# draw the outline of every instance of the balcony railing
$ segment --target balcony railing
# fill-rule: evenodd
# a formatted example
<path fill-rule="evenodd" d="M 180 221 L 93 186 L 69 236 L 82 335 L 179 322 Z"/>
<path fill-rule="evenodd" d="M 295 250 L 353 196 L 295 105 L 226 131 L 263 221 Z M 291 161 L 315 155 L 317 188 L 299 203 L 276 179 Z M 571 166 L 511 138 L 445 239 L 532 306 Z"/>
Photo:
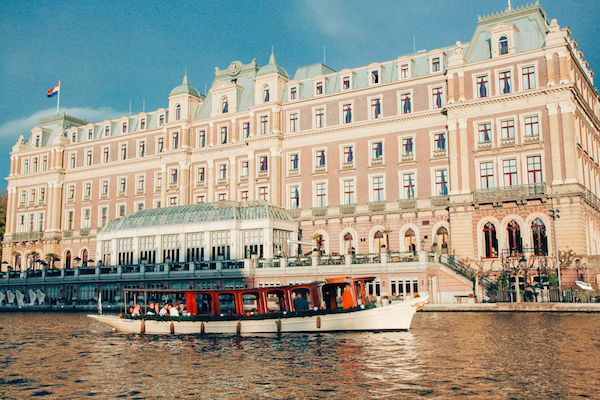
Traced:
<path fill-rule="evenodd" d="M 535 143 L 539 142 L 539 135 L 534 135 L 536 136 L 525 136 L 524 141 L 526 143 Z"/>
<path fill-rule="evenodd" d="M 12 236 L 12 240 L 15 241 L 30 241 L 39 240 L 43 237 L 43 232 L 21 232 L 19 233 L 13 233 Z"/>
<path fill-rule="evenodd" d="M 327 207 L 313 207 L 312 210 L 312 215 L 315 216 L 326 216 L 327 214 Z"/>
<path fill-rule="evenodd" d="M 339 210 L 340 214 L 353 214 L 356 210 L 356 205 L 354 204 L 350 204 L 348 205 L 341 205 L 339 206 Z"/>
<path fill-rule="evenodd" d="M 370 202 L 368 203 L 369 211 L 384 211 L 386 207 L 386 203 L 382 201 L 383 202 Z"/>
<path fill-rule="evenodd" d="M 546 194 L 546 183 L 533 183 L 533 184 L 509 186 L 496 188 L 480 189 L 473 190 L 473 201 L 476 203 L 493 203 L 507 201 L 524 200 L 530 198 L 535 198 L 540 196 Z"/>
<path fill-rule="evenodd" d="M 444 195 L 440 195 L 442 196 L 432 196 L 431 199 L 431 205 L 434 206 L 447 206 L 449 202 L 449 197 Z"/>
<path fill-rule="evenodd" d="M 399 199 L 398 201 L 400 209 L 415 209 L 417 204 L 416 199 Z"/>

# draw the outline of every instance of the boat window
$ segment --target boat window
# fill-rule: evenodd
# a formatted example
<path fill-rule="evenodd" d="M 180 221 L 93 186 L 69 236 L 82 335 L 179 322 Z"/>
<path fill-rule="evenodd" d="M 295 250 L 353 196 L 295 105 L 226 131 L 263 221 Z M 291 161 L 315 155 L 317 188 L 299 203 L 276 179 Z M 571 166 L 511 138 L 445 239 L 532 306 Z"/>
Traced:
<path fill-rule="evenodd" d="M 299 288 L 292 291 L 292 296 L 294 308 L 295 311 L 311 310 L 313 307 L 312 301 L 309 289 L 305 288 Z"/>
<path fill-rule="evenodd" d="M 271 291 L 267 293 L 267 306 L 268 312 L 277 312 L 286 311 L 284 296 L 283 291 Z"/>
<path fill-rule="evenodd" d="M 213 311 L 211 305 L 211 294 L 207 294 L 203 293 L 205 294 L 196 294 L 196 299 L 197 313 L 200 315 L 209 315 L 213 314 Z"/>
<path fill-rule="evenodd" d="M 243 309 L 244 313 L 250 312 L 259 313 L 258 298 L 259 298 L 257 293 L 244 293 L 243 296 Z"/>
<path fill-rule="evenodd" d="M 227 314 L 229 315 L 236 314 L 235 296 L 231 293 L 221 293 L 218 298 L 219 302 L 219 309 L 221 314 Z"/>

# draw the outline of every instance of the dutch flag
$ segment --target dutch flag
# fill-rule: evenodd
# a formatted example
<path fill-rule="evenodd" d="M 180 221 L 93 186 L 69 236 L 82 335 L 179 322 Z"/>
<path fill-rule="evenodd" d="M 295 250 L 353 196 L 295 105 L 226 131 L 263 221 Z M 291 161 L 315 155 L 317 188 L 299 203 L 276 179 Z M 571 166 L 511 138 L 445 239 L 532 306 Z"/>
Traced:
<path fill-rule="evenodd" d="M 59 93 L 60 89 L 60 80 L 52 89 L 47 91 L 47 97 L 53 97 L 54 95 Z"/>

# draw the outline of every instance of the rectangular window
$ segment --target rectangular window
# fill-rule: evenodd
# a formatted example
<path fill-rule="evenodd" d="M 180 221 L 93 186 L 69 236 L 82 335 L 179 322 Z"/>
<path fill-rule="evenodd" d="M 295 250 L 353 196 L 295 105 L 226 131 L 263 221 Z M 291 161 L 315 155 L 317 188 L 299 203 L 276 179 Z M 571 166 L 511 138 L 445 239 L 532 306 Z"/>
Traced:
<path fill-rule="evenodd" d="M 39 232 L 43 232 L 44 228 L 44 213 L 39 213 L 38 224 L 38 230 Z"/>
<path fill-rule="evenodd" d="M 75 199 L 74 198 L 75 190 L 75 186 L 73 185 L 69 185 L 68 195 L 68 199 L 71 200 Z"/>
<path fill-rule="evenodd" d="M 88 140 L 92 140 L 93 138 L 93 129 L 88 129 Z"/>
<path fill-rule="evenodd" d="M 292 186 L 294 187 L 290 187 L 290 209 L 292 210 L 296 210 L 300 208 L 300 196 L 299 187 L 297 186 Z"/>
<path fill-rule="evenodd" d="M 518 184 L 517 175 L 517 162 L 514 158 L 510 160 L 504 160 L 503 163 L 504 187 L 516 186 Z"/>
<path fill-rule="evenodd" d="M 87 229 L 89 229 L 91 224 L 90 222 L 91 218 L 91 210 L 89 209 L 83 209 L 82 214 L 83 214 L 82 223 L 82 228 Z"/>
<path fill-rule="evenodd" d="M 30 192 L 30 203 L 34 204 L 36 200 L 36 191 L 35 189 L 31 189 Z"/>
<path fill-rule="evenodd" d="M 514 120 L 509 120 L 505 121 L 501 121 L 501 137 L 503 140 L 507 140 L 514 139 L 515 135 L 514 130 Z"/>
<path fill-rule="evenodd" d="M 315 94 L 318 95 L 322 95 L 323 93 L 323 82 L 317 82 L 315 89 Z"/>
<path fill-rule="evenodd" d="M 70 168 L 72 168 L 72 169 L 76 167 L 76 156 L 75 154 L 71 154 L 70 159 Z"/>
<path fill-rule="evenodd" d="M 413 154 L 413 138 L 404 138 L 406 139 L 402 139 L 402 155 L 404 156 L 408 156 Z"/>
<path fill-rule="evenodd" d="M 108 195 L 109 181 L 107 180 L 103 180 L 101 183 L 101 194 L 104 198 L 105 197 Z"/>
<path fill-rule="evenodd" d="M 481 188 L 483 189 L 494 188 L 494 181 L 493 162 L 482 162 L 480 165 L 480 180 Z"/>
<path fill-rule="evenodd" d="M 522 69 L 523 89 L 524 90 L 536 89 L 535 73 L 535 70 L 533 66 L 529 66 Z"/>
<path fill-rule="evenodd" d="M 434 57 L 432 61 L 432 72 L 436 72 L 440 70 L 440 58 L 438 57 Z"/>
<path fill-rule="evenodd" d="M 196 203 L 199 204 L 205 203 L 205 197 L 204 195 L 200 195 L 196 197 Z"/>
<path fill-rule="evenodd" d="M 510 71 L 505 71 L 499 73 L 500 90 L 501 94 L 506 94 L 511 93 L 511 75 Z"/>
<path fill-rule="evenodd" d="M 349 76 L 345 76 L 343 79 L 343 89 L 346 90 L 350 89 L 350 78 Z"/>
<path fill-rule="evenodd" d="M 69 230 L 73 230 L 73 218 L 74 212 L 72 211 L 67 211 L 66 216 L 66 230 L 71 231 Z"/>
<path fill-rule="evenodd" d="M 529 184 L 542 183 L 541 156 L 532 156 L 527 158 L 528 174 L 528 180 Z"/>
<path fill-rule="evenodd" d="M 33 172 L 37 172 L 38 170 L 38 159 L 39 158 L 35 157 L 33 159 Z"/>
<path fill-rule="evenodd" d="M 346 123 L 351 123 L 352 121 L 352 108 L 351 104 L 347 104 L 343 105 L 343 122 Z"/>
<path fill-rule="evenodd" d="M 76 143 L 77 141 L 77 133 L 75 132 L 73 132 L 71 136 L 71 143 Z"/>
<path fill-rule="evenodd" d="M 46 191 L 45 188 L 41 188 L 40 191 L 40 195 L 39 200 L 41 204 L 42 202 L 42 205 L 45 201 L 45 195 Z"/>
<path fill-rule="evenodd" d="M 290 90 L 290 100 L 296 100 L 297 98 L 297 87 L 292 87 Z"/>
<path fill-rule="evenodd" d="M 110 136 L 110 126 L 105 126 L 105 136 Z"/>
<path fill-rule="evenodd" d="M 126 160 L 127 158 L 127 144 L 121 144 L 120 149 L 120 159 L 122 160 Z"/>
<path fill-rule="evenodd" d="M 103 161 L 104 163 L 108 163 L 110 159 L 110 152 L 109 147 L 105 147 L 103 150 Z"/>
<path fill-rule="evenodd" d="M 119 192 L 121 193 L 125 193 L 126 191 L 126 178 L 120 178 L 119 188 Z"/>
<path fill-rule="evenodd" d="M 324 183 L 320 183 L 316 184 L 316 207 L 326 207 L 327 205 L 327 191 L 326 184 Z"/>
<path fill-rule="evenodd" d="M 219 169 L 219 178 L 220 180 L 224 180 L 227 179 L 227 165 L 225 164 L 220 164 Z"/>
<path fill-rule="evenodd" d="M 400 78 L 404 79 L 409 77 L 409 65 L 407 64 L 402 64 L 400 67 Z"/>
<path fill-rule="evenodd" d="M 353 180 L 344 180 L 344 194 L 343 201 L 345 205 L 351 205 L 355 204 L 355 181 Z"/>
<path fill-rule="evenodd" d="M 145 210 L 144 209 L 144 202 L 139 202 L 141 203 L 137 203 L 137 211 Z"/>
<path fill-rule="evenodd" d="M 315 110 L 315 128 L 323 128 L 324 126 L 325 121 L 324 116 L 324 109 L 322 108 L 320 108 Z"/>
<path fill-rule="evenodd" d="M 376 84 L 379 83 L 379 72 L 378 70 L 375 70 L 371 71 L 371 82 L 372 84 Z"/>
<path fill-rule="evenodd" d="M 372 143 L 372 159 L 375 160 L 379 160 L 383 158 L 383 143 L 381 142 L 376 142 Z"/>
<path fill-rule="evenodd" d="M 145 141 L 140 141 L 138 144 L 138 157 L 142 158 L 145 157 L 145 151 L 146 147 L 145 145 Z"/>
<path fill-rule="evenodd" d="M 299 131 L 298 130 L 298 114 L 296 113 L 294 113 L 290 115 L 289 124 L 290 122 L 289 128 L 291 133 Z"/>
<path fill-rule="evenodd" d="M 87 150 L 86 155 L 86 164 L 87 166 L 91 166 L 92 164 L 92 157 L 93 155 L 92 150 Z"/>
<path fill-rule="evenodd" d="M 291 154 L 290 157 L 290 162 L 289 169 L 292 170 L 297 170 L 299 166 L 299 154 L 295 153 L 297 154 Z"/>
<path fill-rule="evenodd" d="M 218 196 L 218 201 L 226 201 L 227 199 L 227 194 L 225 193 L 219 193 Z"/>
<path fill-rule="evenodd" d="M 87 182 L 89 183 L 85 183 L 84 188 L 84 198 L 86 199 L 90 199 L 91 197 L 91 183 Z"/>
<path fill-rule="evenodd" d="M 434 151 L 440 152 L 446 150 L 446 142 L 445 133 L 437 133 L 439 134 L 434 134 Z"/>
<path fill-rule="evenodd" d="M 316 159 L 315 157 L 317 167 L 325 166 L 326 164 L 326 155 L 325 150 L 319 150 L 317 151 L 316 152 Z"/>
<path fill-rule="evenodd" d="M 269 133 L 269 123 L 268 116 L 266 115 L 264 115 L 260 117 L 260 129 L 261 135 L 264 135 Z"/>
<path fill-rule="evenodd" d="M 486 123 L 484 124 L 479 124 L 478 127 L 478 135 L 479 143 L 490 143 L 491 141 L 491 125 L 490 123 Z"/>
<path fill-rule="evenodd" d="M 158 152 L 161 153 L 164 151 L 164 139 L 165 138 L 162 137 L 158 138 L 157 147 Z"/>
<path fill-rule="evenodd" d="M 415 198 L 415 184 L 414 173 L 403 174 L 403 190 L 404 198 L 407 199 L 411 199 Z"/>
<path fill-rule="evenodd" d="M 29 160 L 27 159 L 24 160 L 24 165 L 23 169 L 25 174 L 29 173 Z"/>
<path fill-rule="evenodd" d="M 122 125 L 122 133 L 126 133 L 127 131 L 127 122 L 123 122 Z"/>
<path fill-rule="evenodd" d="M 261 156 L 259 160 L 259 171 L 262 172 L 267 172 L 268 170 L 268 157 L 266 156 Z"/>
<path fill-rule="evenodd" d="M 401 111 L 403 114 L 407 114 L 411 112 L 411 94 L 409 93 L 403 93 L 405 94 L 401 94 Z"/>
<path fill-rule="evenodd" d="M 380 176 L 375 176 L 377 177 L 373 177 L 372 185 L 373 183 L 372 192 L 372 201 L 375 202 L 381 202 L 385 201 L 384 194 L 384 177 Z"/>
<path fill-rule="evenodd" d="M 528 137 L 535 137 L 539 136 L 539 126 L 538 119 L 537 115 L 532 117 L 526 117 L 524 121 L 525 125 L 525 136 Z"/>
<path fill-rule="evenodd" d="M 248 191 L 241 191 L 240 195 L 240 199 L 243 203 L 244 202 L 248 201 Z"/>
<path fill-rule="evenodd" d="M 259 187 L 259 199 L 261 200 L 268 201 L 268 187 Z"/>
<path fill-rule="evenodd" d="M 243 178 L 247 178 L 249 174 L 249 162 L 247 161 L 242 161 L 241 163 L 241 167 L 240 176 Z"/>
<path fill-rule="evenodd" d="M 106 207 L 101 207 L 100 209 L 99 216 L 100 214 L 99 223 L 100 226 L 104 226 L 106 223 L 108 219 L 108 208 Z"/>
<path fill-rule="evenodd" d="M 197 168 L 196 181 L 198 183 L 204 183 L 205 179 L 205 168 L 203 167 L 199 167 Z"/>
<path fill-rule="evenodd" d="M 124 217 L 126 214 L 126 206 L 124 205 L 119 205 L 118 208 L 118 216 L 120 217 Z"/>
<path fill-rule="evenodd" d="M 179 148 L 179 132 L 173 132 L 172 137 L 172 144 L 173 144 L 172 148 L 175 150 Z"/>
<path fill-rule="evenodd" d="M 380 117 L 381 113 L 381 103 L 379 98 L 377 98 L 371 100 L 371 117 L 372 119 L 376 119 Z"/>
<path fill-rule="evenodd" d="M 344 146 L 344 153 L 343 157 L 344 163 L 353 163 L 353 146 Z"/>
<path fill-rule="evenodd" d="M 440 196 L 444 196 L 448 194 L 447 172 L 444 168 L 443 170 L 436 170 L 435 175 L 436 183 L 435 181 L 436 187 L 436 195 Z"/>
<path fill-rule="evenodd" d="M 46 171 L 48 167 L 48 160 L 47 156 L 44 156 L 42 159 L 42 171 Z"/>
<path fill-rule="evenodd" d="M 178 182 L 178 169 L 171 169 L 170 172 L 170 182 L 168 182 L 172 185 L 176 185 Z"/>
<path fill-rule="evenodd" d="M 169 198 L 169 206 L 172 207 L 177 206 L 177 199 L 178 201 L 177 197 L 174 196 Z"/>
<path fill-rule="evenodd" d="M 145 118 L 142 118 L 140 121 L 140 130 L 144 130 L 145 129 L 145 125 L 146 121 Z"/>
<path fill-rule="evenodd" d="M 477 94 L 479 98 L 483 98 L 488 96 L 488 76 L 486 75 L 484 76 L 480 76 L 476 78 L 477 90 Z"/>
<path fill-rule="evenodd" d="M 159 125 L 163 125 L 165 122 L 165 118 L 164 114 L 161 114 L 159 117 Z"/>
<path fill-rule="evenodd" d="M 156 176 L 156 189 L 159 190 L 162 188 L 162 173 L 157 173 Z"/>
<path fill-rule="evenodd" d="M 250 123 L 248 122 L 244 122 L 242 126 L 242 130 L 243 138 L 249 138 L 250 136 Z M 202 147 L 204 147 L 203 145 Z"/>
<path fill-rule="evenodd" d="M 203 130 L 199 132 L 199 144 L 198 142 L 199 147 L 205 147 L 206 145 L 206 132 L 207 131 Z"/>
<path fill-rule="evenodd" d="M 145 188 L 145 178 L 142 174 L 142 176 L 138 176 L 137 183 L 137 191 L 139 192 L 143 192 Z"/>
<path fill-rule="evenodd" d="M 220 143 L 222 144 L 226 144 L 228 140 L 228 130 L 227 126 L 223 126 L 220 130 Z"/>
<path fill-rule="evenodd" d="M 442 99 L 443 89 L 440 87 L 436 88 L 433 88 L 432 91 L 433 108 L 436 109 L 441 108 L 443 104 Z"/>

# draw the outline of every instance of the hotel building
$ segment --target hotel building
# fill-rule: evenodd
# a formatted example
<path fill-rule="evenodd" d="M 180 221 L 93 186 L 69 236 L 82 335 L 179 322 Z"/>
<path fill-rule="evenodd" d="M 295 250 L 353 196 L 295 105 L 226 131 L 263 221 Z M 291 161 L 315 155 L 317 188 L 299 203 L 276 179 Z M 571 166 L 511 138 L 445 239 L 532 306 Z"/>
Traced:
<path fill-rule="evenodd" d="M 457 256 L 493 262 L 511 254 L 553 256 L 557 247 L 572 250 L 592 267 L 600 251 L 600 119 L 600 104 L 592 73 L 568 28 L 562 28 L 536 4 L 479 18 L 471 41 L 337 71 L 321 63 L 299 67 L 291 77 L 272 54 L 267 65 L 234 61 L 225 69 L 215 68 L 214 80 L 207 94 L 200 94 L 185 78 L 171 91 L 165 108 L 93 123 L 63 114 L 42 120 L 13 146 L 8 184 L 8 212 L 2 259 L 13 268 L 32 266 L 34 259 L 55 253 L 64 268 L 94 257 L 116 265 L 118 248 L 108 260 L 95 236 L 109 221 L 142 210 L 215 202 L 264 200 L 285 209 L 296 220 L 301 241 L 315 240 L 322 253 L 379 253 L 384 245 L 391 251 L 447 250 Z M 551 209 L 561 212 L 554 226 Z"/>

